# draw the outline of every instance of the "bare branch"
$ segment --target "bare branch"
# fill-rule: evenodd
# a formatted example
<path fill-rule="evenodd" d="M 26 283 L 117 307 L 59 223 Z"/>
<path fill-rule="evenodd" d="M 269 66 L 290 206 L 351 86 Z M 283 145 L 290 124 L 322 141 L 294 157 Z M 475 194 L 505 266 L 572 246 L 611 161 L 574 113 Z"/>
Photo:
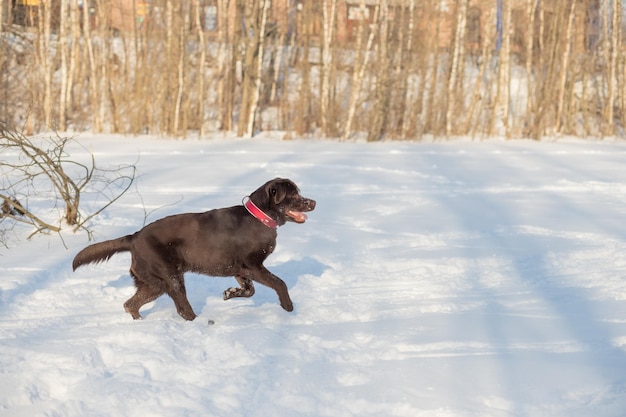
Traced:
<path fill-rule="evenodd" d="M 0 187 L 0 199 L 2 203 L 0 215 L 0 220 L 11 219 L 15 223 L 23 223 L 36 228 L 29 237 L 44 231 L 61 232 L 61 226 L 53 223 L 61 219 L 47 220 L 36 212 L 46 210 L 36 205 L 26 206 L 19 201 L 17 195 L 26 197 L 33 196 L 54 203 L 63 202 L 63 220 L 75 230 L 85 227 L 86 223 L 119 199 L 129 189 L 135 178 L 136 170 L 134 165 L 123 166 L 108 170 L 96 168 L 94 155 L 81 145 L 79 146 L 86 152 L 82 155 L 70 156 L 66 149 L 69 144 L 77 143 L 69 138 L 57 136 L 45 138 L 30 138 L 19 133 L 6 130 L 0 126 L 0 150 L 4 156 L 0 161 L 0 173 L 4 174 Z M 85 212 L 81 204 L 82 193 L 94 193 L 105 196 L 105 202 L 93 211 Z M 88 162 L 84 163 L 79 161 L 87 156 Z"/>

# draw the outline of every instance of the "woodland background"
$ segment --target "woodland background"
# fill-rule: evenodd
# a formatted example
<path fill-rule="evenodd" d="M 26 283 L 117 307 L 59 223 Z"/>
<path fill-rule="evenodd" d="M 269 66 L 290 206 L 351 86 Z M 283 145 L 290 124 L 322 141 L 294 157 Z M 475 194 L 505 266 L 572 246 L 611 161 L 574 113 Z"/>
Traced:
<path fill-rule="evenodd" d="M 622 0 L 301 0 L 158 0 L 144 1 L 104 0 L 0 0 L 0 123 L 4 128 L 31 134 L 52 129 L 133 134 L 148 133 L 182 137 L 222 130 L 248 137 L 265 130 L 280 130 L 289 135 L 349 138 L 360 134 L 369 140 L 459 136 L 485 137 L 494 136 L 540 138 L 553 135 L 602 136 L 622 135 L 626 116 L 626 60 Z"/>

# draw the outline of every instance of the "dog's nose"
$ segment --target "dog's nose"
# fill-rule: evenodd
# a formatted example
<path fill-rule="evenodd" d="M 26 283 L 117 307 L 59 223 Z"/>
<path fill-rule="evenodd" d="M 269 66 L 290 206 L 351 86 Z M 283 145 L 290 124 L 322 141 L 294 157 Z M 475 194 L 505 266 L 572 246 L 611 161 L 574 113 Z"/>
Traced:
<path fill-rule="evenodd" d="M 311 211 L 314 210 L 316 205 L 316 201 L 311 199 L 307 199 L 306 206 L 307 204 L 307 208 Z"/>

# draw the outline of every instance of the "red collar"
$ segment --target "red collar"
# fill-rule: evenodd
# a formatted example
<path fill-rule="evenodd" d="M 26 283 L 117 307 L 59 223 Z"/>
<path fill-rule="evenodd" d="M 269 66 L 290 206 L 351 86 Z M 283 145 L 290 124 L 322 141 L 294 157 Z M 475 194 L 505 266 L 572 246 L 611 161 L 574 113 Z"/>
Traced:
<path fill-rule="evenodd" d="M 243 202 L 244 206 L 250 214 L 260 221 L 266 226 L 273 229 L 277 229 L 278 225 L 276 221 L 269 216 L 255 205 L 248 196 L 245 197 Z"/>

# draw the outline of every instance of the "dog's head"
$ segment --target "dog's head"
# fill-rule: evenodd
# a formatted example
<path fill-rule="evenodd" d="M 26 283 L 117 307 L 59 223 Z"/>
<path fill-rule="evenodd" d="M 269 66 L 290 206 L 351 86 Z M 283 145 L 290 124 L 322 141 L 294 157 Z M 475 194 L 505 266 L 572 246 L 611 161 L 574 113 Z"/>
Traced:
<path fill-rule="evenodd" d="M 292 221 L 298 223 L 304 223 L 308 217 L 304 213 L 314 210 L 316 203 L 314 200 L 301 196 L 298 187 L 291 180 L 286 179 L 277 178 L 269 181 L 251 194 L 250 199 L 257 207 L 276 221 L 278 225 L 283 225 L 288 221 Z"/>

